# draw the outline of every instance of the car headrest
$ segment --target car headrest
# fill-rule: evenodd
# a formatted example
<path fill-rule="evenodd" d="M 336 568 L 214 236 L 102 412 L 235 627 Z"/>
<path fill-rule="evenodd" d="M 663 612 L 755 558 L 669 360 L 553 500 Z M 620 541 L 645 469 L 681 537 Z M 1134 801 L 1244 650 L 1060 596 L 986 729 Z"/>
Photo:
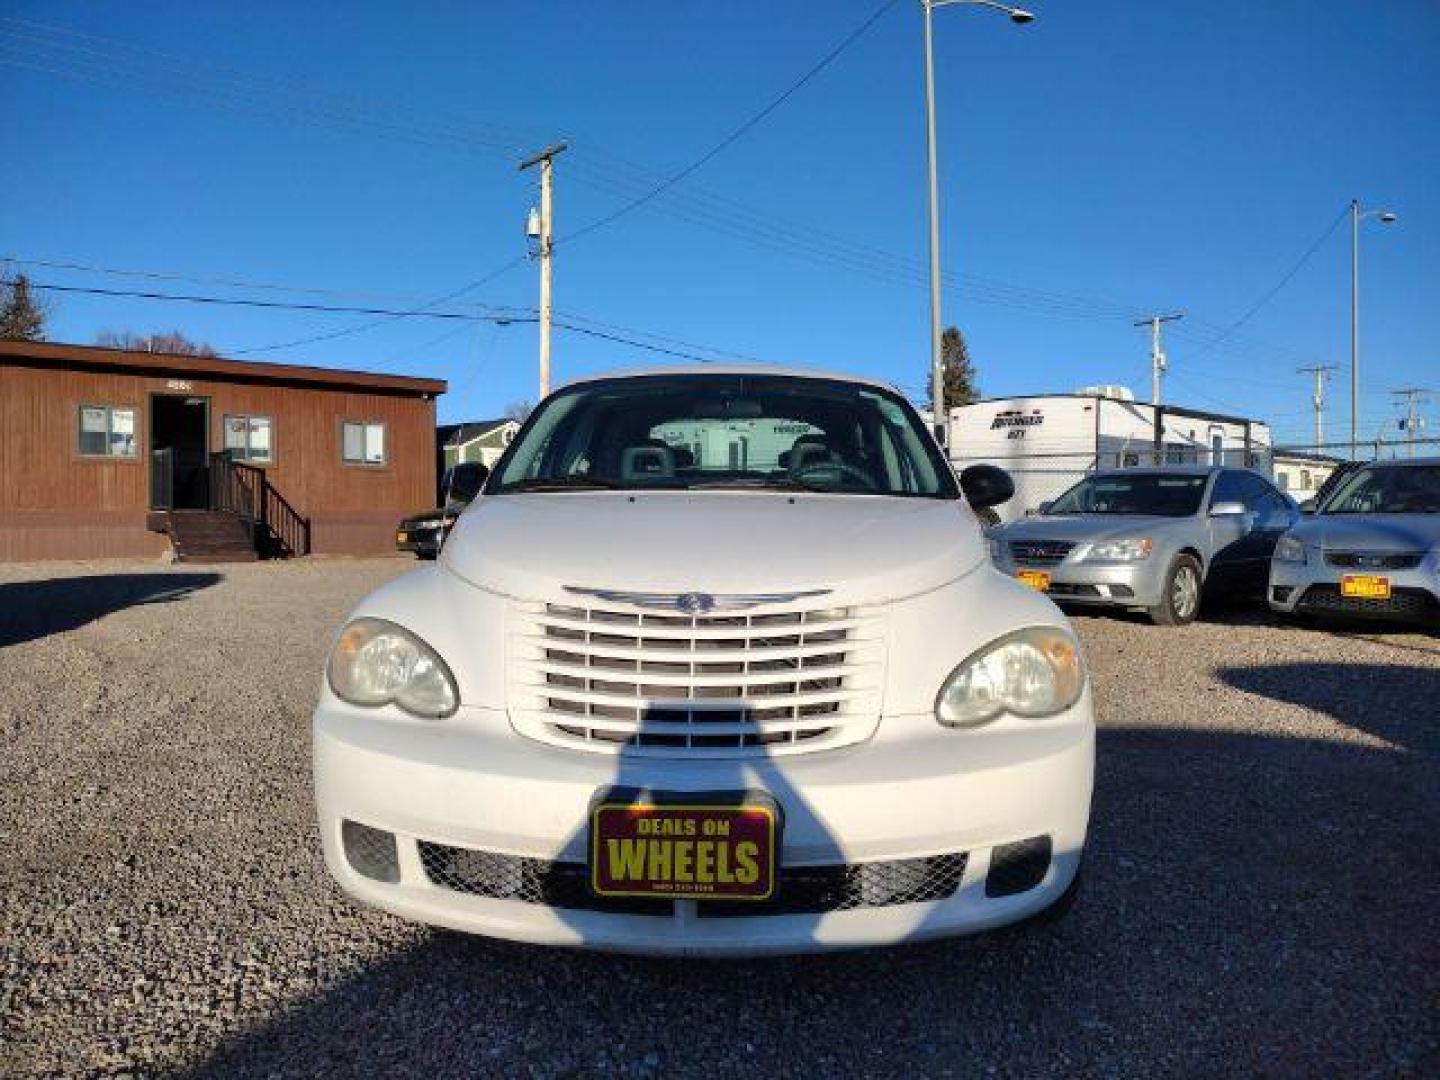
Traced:
<path fill-rule="evenodd" d="M 664 444 L 652 445 L 628 446 L 622 451 L 620 465 L 621 479 L 629 481 L 653 479 L 659 477 L 670 477 L 675 475 L 675 454 L 669 446 Z"/>
<path fill-rule="evenodd" d="M 819 464 L 829 464 L 835 460 L 834 456 L 827 445 L 821 443 L 798 441 L 790 452 L 787 467 L 791 473 L 797 473 Z"/>

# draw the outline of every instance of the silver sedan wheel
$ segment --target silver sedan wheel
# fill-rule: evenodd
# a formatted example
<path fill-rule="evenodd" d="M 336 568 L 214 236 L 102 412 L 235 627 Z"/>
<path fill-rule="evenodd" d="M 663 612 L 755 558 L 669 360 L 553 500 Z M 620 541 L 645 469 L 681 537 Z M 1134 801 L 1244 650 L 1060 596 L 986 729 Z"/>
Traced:
<path fill-rule="evenodd" d="M 1199 605 L 1200 589 L 1199 575 L 1191 565 L 1181 565 L 1176 571 L 1172 580 L 1170 602 L 1176 617 L 1183 621 L 1189 621 L 1196 613 Z"/>

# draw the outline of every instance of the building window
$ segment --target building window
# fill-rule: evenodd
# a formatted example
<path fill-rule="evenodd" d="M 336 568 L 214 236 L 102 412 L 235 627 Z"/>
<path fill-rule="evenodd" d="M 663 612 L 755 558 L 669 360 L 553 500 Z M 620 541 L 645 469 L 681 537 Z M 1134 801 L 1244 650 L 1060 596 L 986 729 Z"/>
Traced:
<path fill-rule="evenodd" d="M 386 461 L 385 434 L 385 424 L 376 422 L 355 422 L 345 421 L 342 426 L 342 458 L 347 463 L 370 465 L 383 465 Z"/>
<path fill-rule="evenodd" d="M 78 420 L 78 451 L 84 456 L 125 458 L 132 459 L 138 456 L 138 442 L 135 427 L 135 408 L 94 405 L 80 405 Z"/>
<path fill-rule="evenodd" d="M 1302 491 L 1311 489 L 1311 475 L 1309 469 L 1302 469 L 1300 472 L 1300 488 Z"/>
<path fill-rule="evenodd" d="M 271 462 L 272 458 L 272 418 L 265 416 L 252 416 L 227 414 L 223 417 L 224 429 L 224 448 L 230 458 L 241 461 Z"/>

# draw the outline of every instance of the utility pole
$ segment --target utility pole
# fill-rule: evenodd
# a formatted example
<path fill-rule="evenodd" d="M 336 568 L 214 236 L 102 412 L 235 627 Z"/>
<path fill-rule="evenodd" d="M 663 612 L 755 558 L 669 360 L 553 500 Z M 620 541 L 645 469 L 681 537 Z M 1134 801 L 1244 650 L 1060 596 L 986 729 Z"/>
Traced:
<path fill-rule="evenodd" d="M 1315 386 L 1311 401 L 1315 411 L 1315 434 L 1314 449 L 1317 454 L 1321 454 L 1324 443 L 1324 422 L 1323 418 L 1324 408 L 1325 384 L 1329 374 L 1337 370 L 1336 365 L 1314 365 L 1297 368 L 1297 374 L 1313 374 L 1315 378 Z"/>
<path fill-rule="evenodd" d="M 553 158 L 568 149 L 568 143 L 561 142 L 547 147 L 521 162 L 519 170 L 524 171 L 538 164 L 540 168 L 540 197 L 538 243 L 538 257 L 540 265 L 539 332 L 539 402 L 549 395 L 550 383 L 550 348 L 552 313 L 551 284 L 551 262 L 553 250 Z"/>
<path fill-rule="evenodd" d="M 1405 398 L 1406 412 L 1405 430 L 1409 449 L 1409 457 L 1415 457 L 1415 448 L 1421 426 L 1419 407 L 1422 400 L 1430 391 L 1425 388 L 1409 387 L 1391 391 L 1394 396 Z"/>
<path fill-rule="evenodd" d="M 1163 423 L 1161 388 L 1161 379 L 1169 364 L 1163 349 L 1161 328 L 1164 323 L 1183 318 L 1183 313 L 1157 314 L 1133 323 L 1137 327 L 1149 327 L 1151 332 L 1152 402 L 1154 416 L 1153 463 L 1158 466 L 1162 463 Z"/>

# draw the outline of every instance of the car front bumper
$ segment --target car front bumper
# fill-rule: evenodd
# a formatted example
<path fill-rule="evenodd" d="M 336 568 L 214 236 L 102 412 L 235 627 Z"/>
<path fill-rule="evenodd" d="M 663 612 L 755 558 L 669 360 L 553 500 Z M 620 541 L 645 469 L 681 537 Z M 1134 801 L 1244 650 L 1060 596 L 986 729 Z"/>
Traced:
<path fill-rule="evenodd" d="M 1091 563 L 1064 561 L 1047 565 L 1009 561 L 1000 568 L 1013 577 L 1024 571 L 1047 573 L 1050 578 L 1050 586 L 1045 592 L 1058 603 L 1128 607 L 1153 607 L 1160 603 L 1163 595 L 1166 566 L 1163 561 L 1153 557 L 1130 563 Z"/>
<path fill-rule="evenodd" d="M 1309 614 L 1406 621 L 1426 625 L 1440 626 L 1440 565 L 1440 559 L 1433 555 L 1418 567 L 1407 569 L 1354 570 L 1335 567 L 1319 561 L 1312 555 L 1307 563 L 1272 560 L 1267 595 L 1270 609 L 1285 614 Z M 1341 592 L 1341 578 L 1354 574 L 1377 575 L 1388 579 L 1391 595 L 1384 600 L 1343 596 Z"/>
<path fill-rule="evenodd" d="M 413 528 L 402 524 L 397 530 L 396 546 L 397 550 L 430 556 L 438 555 L 442 544 L 443 533 L 440 527 L 419 527 Z"/>
<path fill-rule="evenodd" d="M 551 747 L 516 735 L 502 711 L 464 708 L 447 722 L 422 722 L 350 707 L 325 694 L 314 718 L 315 789 L 325 857 L 330 873 L 351 897 L 404 917 L 453 929 L 528 942 L 650 954 L 733 956 L 808 952 L 919 940 L 996 928 L 1042 911 L 1063 894 L 1077 872 L 1086 836 L 1093 774 L 1094 732 L 1088 692 L 1067 714 L 1036 723 L 1009 717 L 973 732 L 944 730 L 929 716 L 886 717 L 871 740 L 854 747 L 781 757 L 728 759 L 634 758 Z M 779 901 L 785 900 L 785 872 L 844 867 L 860 881 L 868 872 L 946 856 L 958 882 L 941 898 L 902 903 L 884 895 L 837 910 L 786 913 L 759 903 L 743 913 L 707 914 L 704 901 L 645 901 L 658 912 L 627 913 L 571 890 L 575 907 L 553 901 L 553 891 L 516 879 L 513 894 L 461 890 L 435 869 L 431 853 L 454 848 L 547 873 L 564 869 L 572 884 L 586 863 L 588 811 L 597 793 L 616 784 L 674 793 L 761 790 L 777 800 L 784 814 Z M 396 881 L 377 880 L 355 870 L 343 839 L 347 821 L 395 835 Z M 1000 896 L 997 877 L 1019 842 L 1048 837 L 1051 855 L 1027 888 Z"/>

